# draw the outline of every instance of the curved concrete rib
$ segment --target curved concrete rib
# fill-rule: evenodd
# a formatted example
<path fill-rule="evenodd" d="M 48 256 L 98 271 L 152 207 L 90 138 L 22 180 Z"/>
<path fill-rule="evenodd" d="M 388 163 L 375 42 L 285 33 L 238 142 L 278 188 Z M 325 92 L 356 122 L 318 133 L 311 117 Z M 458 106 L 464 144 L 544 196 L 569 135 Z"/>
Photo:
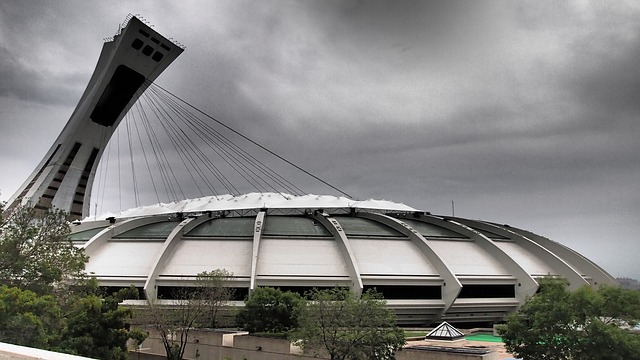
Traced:
<path fill-rule="evenodd" d="M 319 214 L 317 215 L 312 215 L 311 217 L 329 230 L 334 237 L 338 245 L 338 247 L 347 266 L 348 271 L 351 279 L 351 291 L 358 296 L 362 295 L 363 285 L 353 251 L 350 246 L 349 241 L 342 227 L 336 219 Z"/>
<path fill-rule="evenodd" d="M 101 247 L 110 239 L 134 228 L 149 224 L 167 221 L 167 216 L 156 216 L 150 217 L 134 218 L 110 225 L 98 233 L 82 246 L 86 255 L 90 257 L 97 249 Z"/>
<path fill-rule="evenodd" d="M 461 219 L 456 219 L 456 221 L 463 223 L 471 227 L 492 232 L 510 239 L 514 241 L 519 245 L 542 259 L 546 263 L 552 266 L 558 274 L 563 274 L 569 282 L 571 289 L 576 289 L 584 285 L 588 285 L 588 282 L 583 278 L 581 274 L 559 257 L 542 246 L 532 241 L 526 237 L 508 229 L 496 225 L 473 220 Z"/>
<path fill-rule="evenodd" d="M 466 225 L 452 220 L 447 220 L 434 216 L 420 216 L 420 220 L 429 223 L 452 230 L 453 231 L 467 236 L 474 241 L 505 266 L 507 270 L 517 279 L 517 283 L 515 289 L 516 298 L 521 306 L 527 298 L 535 294 L 538 288 L 538 284 L 515 260 L 510 257 L 491 240 L 482 234 Z"/>
<path fill-rule="evenodd" d="M 161 249 L 159 254 L 153 263 L 154 264 L 148 275 L 143 289 L 148 300 L 156 300 L 157 293 L 156 280 L 160 273 L 164 268 L 166 263 L 184 234 L 199 225 L 211 219 L 208 215 L 202 215 L 196 218 L 188 218 L 179 223 L 171 232 L 165 241 Z"/>
<path fill-rule="evenodd" d="M 252 248 L 251 267 L 250 278 L 249 295 L 250 297 L 256 287 L 257 267 L 259 256 L 260 241 L 261 239 L 264 226 L 264 220 L 266 213 L 265 211 L 261 211 L 257 214 L 254 226 L 253 241 Z"/>
<path fill-rule="evenodd" d="M 537 235 L 526 230 L 515 228 L 509 228 L 515 233 L 525 237 L 566 260 L 570 264 L 577 267 L 579 271 L 584 271 L 586 276 L 591 277 L 594 286 L 604 285 L 615 286 L 619 286 L 619 283 L 609 274 L 603 269 L 585 257 L 571 249 L 559 243 L 539 235 Z"/>
<path fill-rule="evenodd" d="M 358 213 L 358 217 L 370 219 L 383 224 L 409 237 L 412 242 L 423 254 L 428 259 L 438 272 L 440 276 L 444 281 L 442 289 L 442 300 L 446 304 L 439 316 L 440 318 L 449 309 L 456 299 L 462 287 L 462 285 L 448 265 L 444 262 L 430 246 L 425 238 L 408 224 L 398 219 L 385 215 L 370 213 Z"/>

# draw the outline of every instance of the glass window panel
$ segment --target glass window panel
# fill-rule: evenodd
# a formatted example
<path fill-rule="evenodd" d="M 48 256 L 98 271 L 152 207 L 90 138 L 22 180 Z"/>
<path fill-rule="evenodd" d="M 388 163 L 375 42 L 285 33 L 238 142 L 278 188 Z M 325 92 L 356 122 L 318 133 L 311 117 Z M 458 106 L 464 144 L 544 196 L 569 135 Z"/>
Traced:
<path fill-rule="evenodd" d="M 81 231 L 76 233 L 72 233 L 70 236 L 70 240 L 73 241 L 87 241 L 89 240 L 98 233 L 103 230 L 107 226 L 97 228 Z"/>
<path fill-rule="evenodd" d="M 311 219 L 303 217 L 287 216 L 267 216 L 265 219 L 265 227 L 262 233 L 267 236 L 314 236 L 329 237 L 333 235 L 323 226 L 319 223 Z"/>
<path fill-rule="evenodd" d="M 425 237 L 436 237 L 459 238 L 467 238 L 466 236 L 448 229 L 435 225 L 411 219 L 399 219 L 409 225 Z"/>
<path fill-rule="evenodd" d="M 174 228 L 180 223 L 177 221 L 166 221 L 168 222 L 163 222 L 144 225 L 125 232 L 119 235 L 112 237 L 118 239 L 166 239 Z"/>
<path fill-rule="evenodd" d="M 358 236 L 368 237 L 372 236 L 379 237 L 405 237 L 404 235 L 391 228 L 372 220 L 354 217 L 338 217 L 334 218 L 340 223 L 340 225 L 348 236 L 360 237 Z"/>
<path fill-rule="evenodd" d="M 253 237 L 255 222 L 255 217 L 235 217 L 233 218 L 219 218 L 208 221 L 196 227 L 186 234 L 186 236 L 195 237 Z"/>

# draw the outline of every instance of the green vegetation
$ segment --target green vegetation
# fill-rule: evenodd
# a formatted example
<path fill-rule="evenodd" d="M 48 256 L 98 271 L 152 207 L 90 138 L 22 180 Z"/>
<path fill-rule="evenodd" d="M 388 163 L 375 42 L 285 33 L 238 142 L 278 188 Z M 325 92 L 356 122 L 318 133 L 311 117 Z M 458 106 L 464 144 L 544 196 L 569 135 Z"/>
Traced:
<path fill-rule="evenodd" d="M 208 319 L 207 325 L 215 324 L 218 310 L 228 302 L 233 295 L 233 289 L 227 286 L 232 274 L 223 269 L 217 269 L 213 271 L 200 273 L 196 279 L 196 286 L 190 289 L 182 288 L 172 295 L 174 300 L 171 307 L 164 306 L 156 301 L 148 301 L 148 312 L 149 318 L 144 320 L 147 324 L 152 325 L 160 336 L 168 360 L 179 360 L 183 358 L 189 339 L 189 334 L 191 330 L 199 326 L 202 319 Z"/>
<path fill-rule="evenodd" d="M 395 353 L 405 344 L 404 331 L 395 325 L 395 314 L 387 308 L 382 296 L 374 291 L 368 291 L 360 297 L 344 288 L 336 288 L 327 290 L 313 290 L 306 306 L 300 308 L 298 320 L 299 324 L 290 337 L 299 344 L 305 353 L 317 355 L 326 352 L 332 360 L 357 359 L 395 359 Z"/>
<path fill-rule="evenodd" d="M 0 214 L 0 281 L 5 285 L 35 292 L 40 295 L 51 294 L 61 291 L 65 291 L 66 286 L 61 281 L 71 278 L 81 278 L 87 258 L 81 249 L 74 246 L 69 239 L 70 229 L 64 212 L 52 210 L 42 213 L 37 212 L 33 209 L 25 206 L 16 208 L 8 219 L 4 219 Z M 0 207 L 0 213 L 4 208 Z"/>
<path fill-rule="evenodd" d="M 245 300 L 245 307 L 239 311 L 236 318 L 239 325 L 247 331 L 254 333 L 270 333 L 282 335 L 297 327 L 298 323 L 297 314 L 299 308 L 303 306 L 305 302 L 300 295 L 288 291 L 284 292 L 279 289 L 268 287 L 260 287 L 255 289 L 249 298 Z"/>
<path fill-rule="evenodd" d="M 629 332 L 625 327 L 636 325 L 640 317 L 640 293 L 615 287 L 602 287 L 596 290 L 586 286 L 574 292 L 568 292 L 566 280 L 545 278 L 540 281 L 540 291 L 528 300 L 518 312 L 510 316 L 505 324 L 498 329 L 505 343 L 507 350 L 519 358 L 535 360 L 542 359 L 548 360 L 573 359 L 589 360 L 612 359 L 637 359 L 640 352 L 640 336 Z"/>
<path fill-rule="evenodd" d="M 197 275 L 196 284 L 200 298 L 204 301 L 205 309 L 205 314 L 206 324 L 203 325 L 210 328 L 214 328 L 218 326 L 217 318 L 220 309 L 230 301 L 234 295 L 234 290 L 231 286 L 226 286 L 234 275 L 225 269 L 217 269 L 209 272 L 205 271 Z"/>
<path fill-rule="evenodd" d="M 426 331 L 409 331 L 405 330 L 404 333 L 405 338 L 407 338 L 424 337 L 426 336 L 428 332 Z"/>
<path fill-rule="evenodd" d="M 117 306 L 125 296 L 131 296 L 130 291 L 126 289 L 116 294 L 102 294 L 95 281 L 83 278 L 83 271 L 87 258 L 81 249 L 74 247 L 69 238 L 69 224 L 64 213 L 59 211 L 39 213 L 28 207 L 19 207 L 7 218 L 0 216 L 0 341 L 102 359 L 126 359 L 126 342 L 130 337 L 142 342 L 145 335 L 139 332 L 129 330 L 126 321 L 131 315 L 131 310 Z M 0 215 L 4 206 L 0 205 Z"/>
<path fill-rule="evenodd" d="M 95 280 L 90 280 L 83 288 L 84 292 L 78 293 L 71 297 L 64 307 L 65 315 L 65 327 L 56 350 L 64 352 L 69 352 L 88 357 L 103 359 L 127 359 L 126 343 L 129 338 L 135 339 L 137 343 L 141 343 L 147 336 L 142 331 L 129 329 L 126 320 L 132 318 L 132 309 L 120 307 L 119 303 L 128 298 L 137 298 L 138 293 L 134 286 L 112 294 L 102 294 L 98 288 Z"/>
<path fill-rule="evenodd" d="M 345 288 L 336 288 L 325 290 L 313 290 L 305 295 L 306 300 L 298 294 L 269 287 L 256 288 L 251 296 L 245 300 L 245 307 L 237 313 L 237 322 L 247 331 L 264 336 L 283 338 L 287 337 L 302 347 L 305 354 L 329 354 L 332 359 L 394 359 L 395 354 L 405 343 L 404 331 L 395 325 L 395 314 L 388 308 L 381 295 L 373 291 L 368 292 L 359 297 Z"/>

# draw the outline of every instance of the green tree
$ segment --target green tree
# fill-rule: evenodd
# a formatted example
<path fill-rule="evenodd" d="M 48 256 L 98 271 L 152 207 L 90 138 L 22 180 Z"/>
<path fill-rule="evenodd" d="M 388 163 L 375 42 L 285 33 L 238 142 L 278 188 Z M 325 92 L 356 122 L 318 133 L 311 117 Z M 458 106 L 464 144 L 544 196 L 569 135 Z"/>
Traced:
<path fill-rule="evenodd" d="M 182 360 L 186 347 L 189 341 L 189 335 L 192 329 L 196 328 L 198 321 L 207 314 L 208 308 L 202 292 L 197 286 L 193 288 L 180 288 L 173 292 L 172 296 L 173 300 L 156 300 L 148 299 L 148 312 L 149 318 L 143 321 L 153 326 L 160 337 L 162 343 L 168 360 Z"/>
<path fill-rule="evenodd" d="M 123 289 L 116 293 L 102 295 L 98 289 L 94 280 L 88 286 L 89 290 L 84 294 L 72 297 L 66 307 L 66 326 L 63 332 L 58 349 L 63 352 L 71 353 L 93 358 L 115 360 L 123 360 L 127 358 L 127 340 L 131 338 L 140 343 L 146 335 L 138 330 L 132 330 L 127 322 L 132 316 L 132 310 L 118 305 L 125 299 L 137 298 L 139 292 L 134 287 Z"/>
<path fill-rule="evenodd" d="M 229 285 L 233 274 L 225 269 L 217 269 L 209 272 L 203 272 L 197 275 L 196 281 L 196 285 L 201 293 L 200 294 L 206 310 L 206 326 L 213 328 L 217 327 L 217 318 L 220 308 L 226 305 L 234 297 L 234 289 Z"/>
<path fill-rule="evenodd" d="M 250 296 L 246 299 L 244 308 L 240 309 L 236 318 L 239 325 L 247 331 L 252 332 L 281 333 L 285 333 L 296 327 L 298 323 L 297 318 L 297 310 L 305 304 L 305 302 L 300 295 L 289 291 L 284 292 L 279 289 L 268 287 L 257 287 Z"/>
<path fill-rule="evenodd" d="M 99 292 L 96 279 L 87 279 L 84 274 L 84 268 L 87 258 L 81 249 L 74 246 L 69 239 L 70 228 L 64 212 L 53 210 L 45 212 L 37 212 L 26 206 L 18 206 L 6 217 L 0 217 L 0 341 L 104 359 L 125 359 L 125 344 L 128 338 L 142 339 L 144 335 L 136 331 L 126 331 L 124 322 L 131 314 L 131 310 L 119 307 L 119 303 L 129 290 L 116 294 L 105 296 Z M 0 204 L 1 215 L 4 205 Z"/>
<path fill-rule="evenodd" d="M 537 294 L 527 300 L 520 310 L 508 317 L 506 323 L 498 328 L 508 350 L 516 356 L 525 359 L 538 360 L 583 359 L 587 360 L 604 359 L 637 359 L 640 352 L 640 337 L 628 331 L 626 327 L 636 325 L 640 315 L 640 293 L 622 289 L 618 287 L 601 287 L 596 290 L 586 286 L 574 292 L 568 291 L 566 280 L 547 277 L 540 280 L 540 288 Z"/>
<path fill-rule="evenodd" d="M 74 246 L 69 238 L 70 229 L 65 213 L 58 210 L 51 210 L 44 212 L 36 212 L 33 208 L 26 206 L 19 206 L 6 218 L 0 216 L 0 284 L 31 290 L 41 295 L 48 294 L 64 285 L 63 280 L 82 277 L 85 264 L 88 259 L 84 254 L 82 249 Z"/>
<path fill-rule="evenodd" d="M 32 291 L 1 285 L 0 290 L 0 341 L 20 345 L 48 349 L 56 341 L 63 326 L 61 310 L 54 297 L 49 295 L 40 296 Z"/>
<path fill-rule="evenodd" d="M 300 309 L 298 328 L 292 334 L 291 338 L 299 343 L 305 353 L 311 353 L 316 355 L 326 352 L 332 360 L 389 359 L 395 359 L 395 353 L 405 344 L 404 331 L 395 325 L 395 314 L 386 307 L 386 303 L 380 294 L 370 290 L 358 298 L 355 294 L 344 288 L 336 288 L 328 290 L 312 290 L 309 303 Z"/>
<path fill-rule="evenodd" d="M 179 360 L 183 358 L 189 339 L 190 332 L 201 323 L 203 318 L 208 320 L 206 325 L 215 325 L 218 309 L 229 301 L 233 294 L 233 288 L 228 287 L 232 274 L 224 269 L 217 269 L 209 272 L 203 272 L 197 275 L 195 286 L 190 288 L 178 288 L 172 295 L 173 299 L 165 302 L 158 300 L 148 300 L 148 313 L 149 317 L 146 321 L 153 326 L 159 335 L 164 347 L 167 359 L 172 360 Z"/>

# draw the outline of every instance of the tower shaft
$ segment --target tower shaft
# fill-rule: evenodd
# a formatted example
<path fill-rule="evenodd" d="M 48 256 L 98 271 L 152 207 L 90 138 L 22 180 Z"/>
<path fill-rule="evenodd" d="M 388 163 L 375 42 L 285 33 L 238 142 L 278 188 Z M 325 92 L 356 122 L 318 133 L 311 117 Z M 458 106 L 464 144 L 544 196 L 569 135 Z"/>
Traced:
<path fill-rule="evenodd" d="M 64 128 L 41 162 L 23 184 L 9 200 L 5 212 L 10 213 L 17 205 L 29 205 L 40 211 L 46 211 L 53 207 L 68 212 L 73 220 L 89 216 L 91 192 L 98 164 L 106 145 L 123 118 L 147 87 L 149 83 L 155 80 L 182 52 L 183 48 L 167 39 L 135 17 L 130 16 L 120 28 L 113 39 L 104 43 L 97 65 L 79 102 Z"/>

